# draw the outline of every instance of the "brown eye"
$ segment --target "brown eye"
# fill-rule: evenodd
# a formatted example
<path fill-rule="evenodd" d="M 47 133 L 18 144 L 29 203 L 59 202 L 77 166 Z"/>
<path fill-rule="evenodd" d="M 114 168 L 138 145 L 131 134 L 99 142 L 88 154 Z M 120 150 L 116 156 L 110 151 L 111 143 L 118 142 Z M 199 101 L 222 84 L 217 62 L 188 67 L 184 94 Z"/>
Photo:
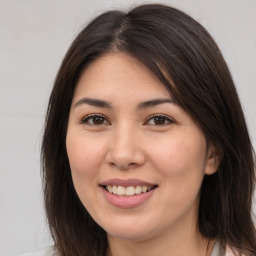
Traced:
<path fill-rule="evenodd" d="M 154 124 L 157 125 L 164 125 L 166 121 L 166 119 L 162 117 L 154 117 Z"/>
<path fill-rule="evenodd" d="M 97 117 L 93 117 L 92 120 L 93 124 L 98 125 L 100 125 L 104 123 L 104 118 L 99 116 L 95 116 Z"/>
<path fill-rule="evenodd" d="M 95 125 L 99 126 L 97 125 L 102 125 L 109 124 L 109 123 L 103 116 L 95 115 L 91 115 L 87 117 L 82 120 L 83 125 L 84 124 Z"/>
<path fill-rule="evenodd" d="M 175 122 L 173 121 L 169 118 L 168 117 L 159 115 L 160 116 L 154 116 L 152 117 L 148 120 L 147 124 L 158 126 L 162 126 Z"/>

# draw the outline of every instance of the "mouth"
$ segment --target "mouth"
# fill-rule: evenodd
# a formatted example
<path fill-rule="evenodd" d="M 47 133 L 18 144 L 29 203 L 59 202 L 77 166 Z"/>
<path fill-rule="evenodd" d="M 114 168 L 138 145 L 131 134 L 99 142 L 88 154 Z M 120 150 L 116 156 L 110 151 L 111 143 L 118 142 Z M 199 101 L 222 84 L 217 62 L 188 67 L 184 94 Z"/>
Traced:
<path fill-rule="evenodd" d="M 145 185 L 127 186 L 127 187 L 119 185 L 101 185 L 106 191 L 117 196 L 121 196 L 126 197 L 138 195 L 144 193 L 146 193 L 158 187 L 156 186 L 158 185 Z"/>
<path fill-rule="evenodd" d="M 154 192 L 158 187 L 158 185 L 136 179 L 125 179 L 127 180 L 119 179 L 111 179 L 103 182 L 98 185 L 102 189 L 105 199 L 112 205 L 119 208 L 130 209 L 142 205 L 148 201 L 153 196 Z"/>
<path fill-rule="evenodd" d="M 120 179 L 112 179 L 102 182 L 100 185 L 105 191 L 116 196 L 129 197 L 147 193 L 157 188 L 159 186 L 158 185 L 146 182 L 141 180 L 135 179 L 130 179 L 126 180 Z"/>

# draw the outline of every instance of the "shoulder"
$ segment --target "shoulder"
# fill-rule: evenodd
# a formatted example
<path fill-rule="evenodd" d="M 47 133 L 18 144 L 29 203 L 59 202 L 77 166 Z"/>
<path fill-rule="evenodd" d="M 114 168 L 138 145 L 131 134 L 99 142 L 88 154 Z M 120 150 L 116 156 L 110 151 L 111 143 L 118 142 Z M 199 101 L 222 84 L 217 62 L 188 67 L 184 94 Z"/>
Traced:
<path fill-rule="evenodd" d="M 225 256 L 235 256 L 235 255 L 229 247 L 227 247 L 225 254 Z"/>
<path fill-rule="evenodd" d="M 220 241 L 217 240 L 214 245 L 211 255 L 212 256 L 238 256 L 238 255 L 235 251 L 234 249 L 233 251 L 229 245 L 227 245 L 224 247 L 221 246 Z"/>
<path fill-rule="evenodd" d="M 49 247 L 36 251 L 23 254 L 17 256 L 57 256 L 56 252 L 55 251 L 53 246 Z"/>
<path fill-rule="evenodd" d="M 232 250 L 230 246 L 227 246 L 226 249 L 225 256 L 236 256 L 240 255 L 241 254 L 239 254 L 234 250 Z M 245 255 L 243 254 L 241 255 L 243 256 Z"/>

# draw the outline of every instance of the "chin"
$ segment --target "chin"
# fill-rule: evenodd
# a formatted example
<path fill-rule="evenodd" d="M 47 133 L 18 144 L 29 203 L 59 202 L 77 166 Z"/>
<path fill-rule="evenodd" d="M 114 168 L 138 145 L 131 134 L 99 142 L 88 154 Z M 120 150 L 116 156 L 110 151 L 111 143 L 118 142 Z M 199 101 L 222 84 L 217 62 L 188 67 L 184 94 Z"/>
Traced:
<path fill-rule="evenodd" d="M 103 227 L 106 232 L 108 236 L 114 237 L 120 239 L 131 240 L 140 241 L 148 239 L 153 236 L 154 232 L 154 228 L 153 228 L 152 224 L 146 223 L 131 222 L 127 222 L 125 223 L 121 221 L 116 221 L 118 222 L 114 222 L 110 225 L 107 225 Z"/>
<path fill-rule="evenodd" d="M 110 232 L 107 232 L 107 236 L 115 237 L 115 238 L 123 240 L 138 241 L 142 241 L 146 240 L 150 238 L 150 236 L 148 232 L 144 230 L 128 230 L 125 229 L 121 230 L 110 230 Z"/>

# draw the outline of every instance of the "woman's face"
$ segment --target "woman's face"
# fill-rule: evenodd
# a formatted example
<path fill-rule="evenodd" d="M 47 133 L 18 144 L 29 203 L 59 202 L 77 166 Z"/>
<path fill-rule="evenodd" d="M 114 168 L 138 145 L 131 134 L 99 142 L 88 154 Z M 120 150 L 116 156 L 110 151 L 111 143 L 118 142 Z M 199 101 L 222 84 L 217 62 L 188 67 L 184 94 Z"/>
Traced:
<path fill-rule="evenodd" d="M 214 149 L 212 145 L 207 146 L 205 136 L 188 114 L 176 104 L 166 89 L 150 70 L 136 59 L 124 54 L 109 54 L 99 58 L 88 66 L 82 75 L 77 85 L 74 95 L 70 113 L 66 141 L 67 150 L 74 186 L 79 197 L 84 206 L 93 218 L 107 233 L 109 237 L 137 240 L 143 240 L 178 232 L 196 227 L 201 183 L 205 174 L 212 174 L 215 170 Z"/>

